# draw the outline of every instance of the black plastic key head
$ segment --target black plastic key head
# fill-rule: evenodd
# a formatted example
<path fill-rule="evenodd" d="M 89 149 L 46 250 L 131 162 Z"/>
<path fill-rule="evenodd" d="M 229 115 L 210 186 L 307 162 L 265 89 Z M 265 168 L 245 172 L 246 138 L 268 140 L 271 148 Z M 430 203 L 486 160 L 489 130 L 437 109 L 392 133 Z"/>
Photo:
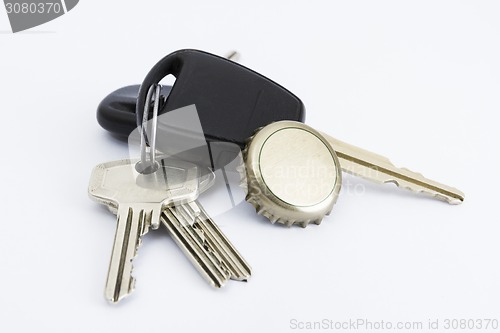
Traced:
<path fill-rule="evenodd" d="M 294 120 L 303 122 L 305 115 L 304 106 L 300 99 L 286 89 L 269 79 L 235 62 L 206 52 L 188 49 L 177 51 L 166 56 L 153 67 L 146 77 L 140 88 L 136 109 L 136 115 L 137 125 L 141 125 L 142 121 L 147 92 L 151 85 L 159 82 L 166 76 L 172 74 L 176 79 L 162 108 L 160 114 L 194 104 L 197 110 L 200 122 L 207 141 L 221 141 L 235 143 L 242 147 L 255 130 L 270 123 L 281 120 Z"/>

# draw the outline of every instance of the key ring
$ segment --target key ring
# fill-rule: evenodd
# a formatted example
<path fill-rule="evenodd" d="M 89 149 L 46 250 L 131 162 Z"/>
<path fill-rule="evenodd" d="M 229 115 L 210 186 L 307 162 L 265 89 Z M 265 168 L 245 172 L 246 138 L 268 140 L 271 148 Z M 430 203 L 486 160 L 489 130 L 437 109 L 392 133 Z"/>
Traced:
<path fill-rule="evenodd" d="M 143 174 L 154 173 L 158 168 L 158 164 L 156 160 L 156 143 L 157 131 L 158 115 L 161 87 L 159 84 L 153 84 L 149 87 L 144 108 L 142 123 L 140 131 L 141 133 L 141 143 L 140 147 L 141 153 L 141 160 L 136 165 L 136 170 Z M 150 103 L 154 98 L 154 103 L 152 109 L 153 114 L 152 115 L 151 122 L 149 122 Z M 148 138 L 148 127 L 151 127 L 150 131 L 150 135 Z M 149 153 L 147 152 L 149 147 Z"/>

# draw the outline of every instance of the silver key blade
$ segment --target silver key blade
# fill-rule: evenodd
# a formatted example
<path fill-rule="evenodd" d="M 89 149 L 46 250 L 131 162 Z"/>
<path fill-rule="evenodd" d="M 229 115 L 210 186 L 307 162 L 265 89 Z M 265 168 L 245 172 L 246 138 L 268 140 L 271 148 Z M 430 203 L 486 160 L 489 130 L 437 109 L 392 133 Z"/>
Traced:
<path fill-rule="evenodd" d="M 426 178 L 421 174 L 409 170 L 404 168 L 398 168 L 392 164 L 388 158 L 376 154 L 338 140 L 326 134 L 322 133 L 334 149 L 339 159 L 342 170 L 344 171 L 378 183 L 394 183 L 398 186 L 418 193 L 423 193 L 452 204 L 461 204 L 464 200 L 464 194 L 457 189 Z"/>
<path fill-rule="evenodd" d="M 160 219 L 169 231 L 172 237 L 177 244 L 204 278 L 213 286 L 219 288 L 225 285 L 228 280 L 231 279 L 242 281 L 247 281 L 251 275 L 251 269 L 248 264 L 197 201 L 194 201 L 189 203 L 167 208 L 163 213 Z"/>
<path fill-rule="evenodd" d="M 137 253 L 137 250 L 141 244 L 141 237 L 147 233 L 150 227 L 151 219 L 155 218 L 154 215 L 156 208 L 154 204 L 149 207 L 143 205 L 140 207 L 134 207 L 131 205 L 119 205 L 117 217 L 117 225 L 105 290 L 105 298 L 112 303 L 116 303 L 128 295 L 134 290 L 135 284 L 135 280 L 132 275 L 133 266 L 132 262 Z"/>
<path fill-rule="evenodd" d="M 194 219 L 193 227 L 201 231 L 205 237 L 206 245 L 210 250 L 214 254 L 221 258 L 221 262 L 225 265 L 231 274 L 231 279 L 241 281 L 247 281 L 251 275 L 251 268 L 242 256 L 220 229 L 198 201 L 194 201 L 183 205 L 183 207 L 190 218 Z"/>

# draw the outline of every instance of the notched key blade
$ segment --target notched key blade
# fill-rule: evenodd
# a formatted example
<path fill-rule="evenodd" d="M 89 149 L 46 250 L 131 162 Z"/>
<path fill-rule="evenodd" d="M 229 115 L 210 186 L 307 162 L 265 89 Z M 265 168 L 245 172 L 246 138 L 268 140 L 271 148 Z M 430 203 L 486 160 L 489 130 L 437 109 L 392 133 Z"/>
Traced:
<path fill-rule="evenodd" d="M 250 267 L 234 247 L 221 232 L 212 220 L 208 216 L 199 203 L 195 201 L 189 203 L 168 208 L 164 210 L 161 219 L 162 223 L 167 227 L 173 239 L 190 260 L 203 277 L 214 287 L 219 288 L 225 285 L 229 279 L 241 281 L 247 281 L 251 274 Z"/>
<path fill-rule="evenodd" d="M 426 178 L 422 174 L 411 171 L 405 168 L 398 168 L 387 158 L 346 143 L 336 139 L 323 133 L 323 134 L 337 154 L 343 171 L 378 183 L 393 183 L 401 188 L 427 195 L 454 205 L 464 202 L 464 193 L 457 189 Z"/>
<path fill-rule="evenodd" d="M 190 214 L 195 215 L 196 217 L 194 225 L 196 228 L 202 231 L 205 238 L 205 245 L 228 271 L 230 272 L 232 280 L 243 281 L 247 282 L 251 275 L 251 268 L 243 257 L 215 223 L 211 217 L 206 212 L 202 206 L 196 202 L 192 202 L 184 205 L 184 208 L 189 210 Z"/>
<path fill-rule="evenodd" d="M 230 277 L 230 273 L 222 268 L 214 257 L 203 246 L 204 241 L 194 229 L 189 221 L 187 221 L 173 206 L 163 210 L 161 217 L 161 221 L 165 226 L 176 243 L 203 277 L 213 286 L 217 288 L 224 286 Z"/>
<path fill-rule="evenodd" d="M 124 205 L 118 207 L 117 224 L 111 259 L 109 267 L 105 290 L 105 298 L 111 303 L 115 304 L 132 293 L 135 287 L 135 279 L 132 275 L 133 267 L 133 261 L 142 242 L 140 238 L 149 231 L 151 218 L 153 214 L 154 208 L 141 207 L 145 209 L 138 209 L 131 206 Z"/>

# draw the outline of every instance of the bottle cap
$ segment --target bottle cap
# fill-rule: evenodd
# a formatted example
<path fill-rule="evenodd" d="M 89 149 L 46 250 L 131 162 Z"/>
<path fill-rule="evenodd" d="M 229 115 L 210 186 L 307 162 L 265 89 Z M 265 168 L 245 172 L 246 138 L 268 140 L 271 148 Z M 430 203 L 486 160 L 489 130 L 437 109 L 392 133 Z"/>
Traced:
<path fill-rule="evenodd" d="M 279 121 L 266 126 L 257 131 L 255 135 L 250 138 L 243 152 L 245 164 L 244 176 L 246 177 L 247 193 L 246 200 L 256 208 L 257 213 L 266 217 L 273 223 L 278 222 L 289 226 L 296 224 L 304 227 L 311 223 L 320 224 L 324 216 L 330 213 L 337 199 L 341 186 L 341 170 L 339 161 L 335 152 L 329 143 L 320 133 L 303 123 L 292 121 Z"/>

